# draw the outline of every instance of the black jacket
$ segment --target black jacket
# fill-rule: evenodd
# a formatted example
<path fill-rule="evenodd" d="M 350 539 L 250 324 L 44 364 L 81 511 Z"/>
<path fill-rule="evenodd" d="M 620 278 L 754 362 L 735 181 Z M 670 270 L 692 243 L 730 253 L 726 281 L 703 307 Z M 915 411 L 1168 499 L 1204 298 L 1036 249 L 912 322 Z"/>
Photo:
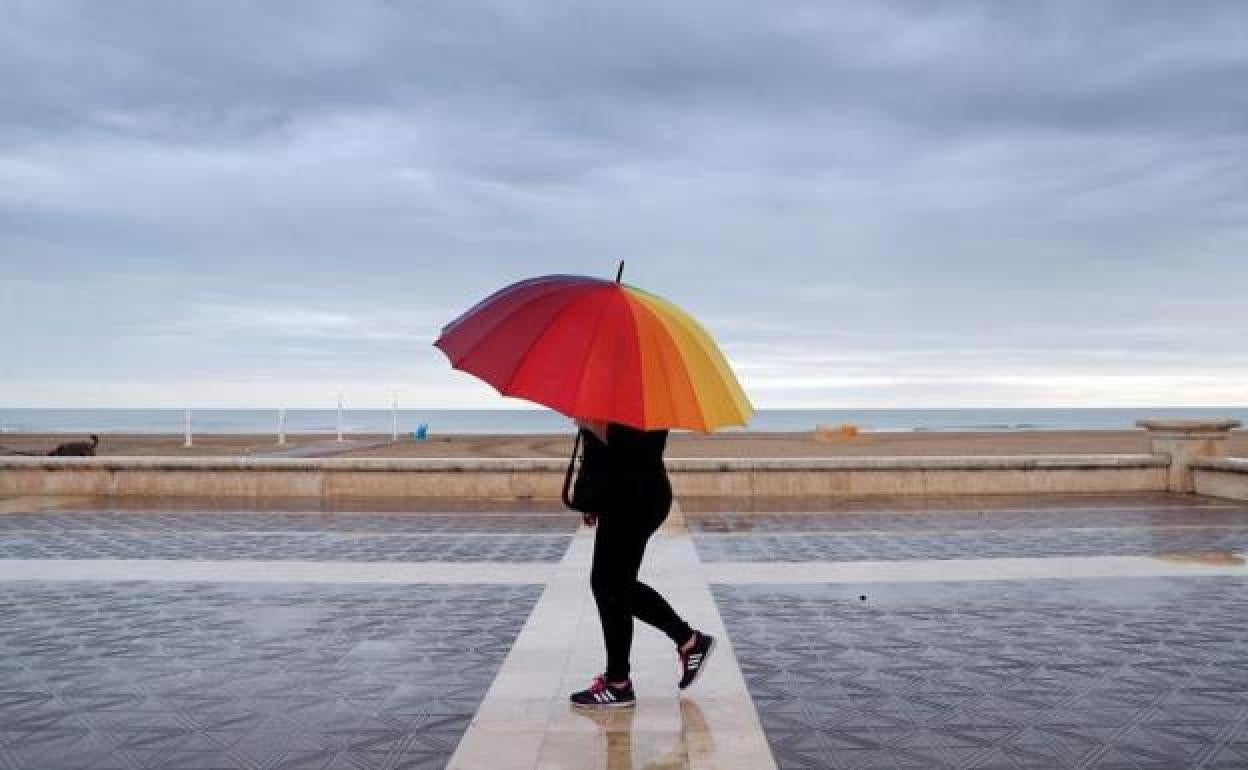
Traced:
<path fill-rule="evenodd" d="M 592 430 L 581 428 L 584 447 L 584 463 L 580 472 L 601 477 L 614 503 L 612 507 L 625 510 L 632 508 L 661 509 L 665 512 L 671 506 L 672 490 L 663 459 L 668 434 L 667 430 L 644 431 L 615 423 L 609 423 L 605 445 Z"/>

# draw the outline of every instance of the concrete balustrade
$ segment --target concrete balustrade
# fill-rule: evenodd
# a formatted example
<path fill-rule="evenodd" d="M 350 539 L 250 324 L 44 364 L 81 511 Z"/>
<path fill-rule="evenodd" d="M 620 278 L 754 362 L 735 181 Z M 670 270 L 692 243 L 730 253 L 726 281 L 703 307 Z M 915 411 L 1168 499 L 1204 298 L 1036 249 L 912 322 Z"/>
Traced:
<path fill-rule="evenodd" d="M 1136 421 L 1138 426 L 1148 431 L 1152 450 L 1156 454 L 1168 455 L 1171 459 L 1167 485 L 1169 491 L 1187 493 L 1195 491 L 1192 467 L 1195 461 L 1224 456 L 1228 439 L 1232 430 L 1241 426 L 1241 421 L 1232 419 L 1192 420 L 1166 419 L 1145 419 Z"/>
<path fill-rule="evenodd" d="M 1199 494 L 1241 500 L 1248 500 L 1248 458 L 1204 458 L 1195 460 L 1191 464 L 1194 491 Z"/>
<path fill-rule="evenodd" d="M 187 458 L 109 457 L 88 458 L 0 457 L 0 495 L 81 495 L 227 497 L 306 497 L 332 499 L 387 497 L 558 499 L 567 465 L 563 460 L 540 458 L 423 459 L 337 458 Z M 804 458 L 794 459 L 668 459 L 667 465 L 677 496 L 902 495 L 956 495 L 1154 491 L 1168 489 L 1170 456 L 1142 455 L 1074 455 Z"/>

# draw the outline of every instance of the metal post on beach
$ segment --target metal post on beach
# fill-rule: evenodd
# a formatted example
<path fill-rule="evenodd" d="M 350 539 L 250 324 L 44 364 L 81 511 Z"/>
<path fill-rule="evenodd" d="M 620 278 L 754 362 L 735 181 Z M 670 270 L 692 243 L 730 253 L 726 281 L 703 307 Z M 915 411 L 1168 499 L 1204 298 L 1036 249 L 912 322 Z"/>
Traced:
<path fill-rule="evenodd" d="M 286 435 L 286 408 L 279 408 L 278 425 L 278 444 L 283 446 L 287 444 Z"/>
<path fill-rule="evenodd" d="M 392 441 L 397 441 L 398 433 L 398 401 L 397 392 L 392 394 Z"/>
<path fill-rule="evenodd" d="M 193 444 L 192 435 L 192 421 L 191 410 L 187 409 L 184 414 L 184 447 L 191 448 Z"/>
<path fill-rule="evenodd" d="M 343 416 L 342 412 L 343 408 L 343 400 L 342 393 L 339 391 L 337 405 L 337 442 L 343 442 Z"/>

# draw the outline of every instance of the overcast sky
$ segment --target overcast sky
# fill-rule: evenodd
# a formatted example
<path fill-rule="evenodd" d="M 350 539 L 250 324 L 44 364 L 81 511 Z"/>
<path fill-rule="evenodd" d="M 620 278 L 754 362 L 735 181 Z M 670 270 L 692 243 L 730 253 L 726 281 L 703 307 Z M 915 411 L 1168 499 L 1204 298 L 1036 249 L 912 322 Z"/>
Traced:
<path fill-rule="evenodd" d="M 522 407 L 451 368 L 431 343 L 445 323 L 502 284 L 545 273 L 614 274 L 616 259 L 626 259 L 626 279 L 686 307 L 719 341 L 757 407 L 1244 405 L 1248 400 L 1248 10 L 1245 2 L 652 2 L 164 2 L 0 0 L 0 406 L 331 406 L 340 387 L 354 405 L 386 405 L 393 390 L 410 406 Z"/>

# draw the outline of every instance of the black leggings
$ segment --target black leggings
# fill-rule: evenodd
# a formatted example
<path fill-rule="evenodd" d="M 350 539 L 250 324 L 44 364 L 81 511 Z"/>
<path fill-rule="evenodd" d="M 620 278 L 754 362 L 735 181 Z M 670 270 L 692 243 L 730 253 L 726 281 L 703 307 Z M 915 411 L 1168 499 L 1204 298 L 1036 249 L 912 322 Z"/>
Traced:
<path fill-rule="evenodd" d="M 665 633 L 677 646 L 686 642 L 693 632 L 659 593 L 637 579 L 647 541 L 667 517 L 667 507 L 646 506 L 642 509 L 630 509 L 608 512 L 599 517 L 594 547 L 591 585 L 601 621 L 607 656 L 606 677 L 608 681 L 623 681 L 629 678 L 634 616 Z"/>

